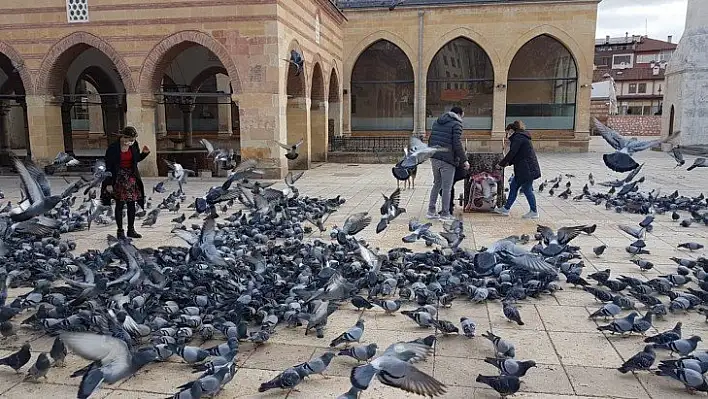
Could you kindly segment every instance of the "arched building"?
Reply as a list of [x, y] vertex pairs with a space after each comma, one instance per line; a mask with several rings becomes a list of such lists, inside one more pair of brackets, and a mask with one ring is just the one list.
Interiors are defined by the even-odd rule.
[[[127, 0], [67, 0], [58, 4], [27, 5], [27, 1], [7, 0], [0, 7], [0, 135], [2, 148], [46, 163], [62, 150], [86, 158], [101, 156], [112, 134], [128, 124], [138, 127], [140, 143], [150, 146], [156, 155], [141, 164], [146, 175], [164, 173], [164, 157], [200, 170], [212, 168], [198, 140], [205, 138], [220, 147], [232, 148], [243, 158], [258, 158], [270, 177], [282, 176], [290, 169], [309, 168], [312, 162], [327, 161], [330, 136], [393, 136], [425, 132], [436, 116], [458, 103], [465, 108], [465, 136], [476, 150], [500, 150], [505, 123], [514, 119], [524, 119], [537, 137], [540, 148], [577, 151], [587, 149], [591, 75], [597, 2], [589, 0], [508, 1], [482, 0], [408, 0], [390, 11], [380, 0], [208, 0], [137, 3]], [[299, 159], [289, 162], [275, 141], [291, 143], [304, 139]], [[288, 61], [293, 49], [305, 59], [302, 68]]]

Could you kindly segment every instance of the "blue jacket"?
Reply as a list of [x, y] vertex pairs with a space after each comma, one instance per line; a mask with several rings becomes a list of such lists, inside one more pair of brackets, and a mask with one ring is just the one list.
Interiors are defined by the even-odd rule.
[[433, 124], [431, 134], [428, 141], [428, 146], [437, 146], [446, 148], [449, 150], [435, 153], [432, 158], [438, 159], [453, 165], [458, 166], [466, 161], [466, 155], [461, 142], [461, 138], [463, 130], [462, 118], [458, 115], [452, 112], [447, 112], [439, 117]]

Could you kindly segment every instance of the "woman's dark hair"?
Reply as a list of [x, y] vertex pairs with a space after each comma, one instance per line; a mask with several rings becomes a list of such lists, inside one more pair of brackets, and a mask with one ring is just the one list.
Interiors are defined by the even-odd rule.
[[505, 131], [512, 130], [514, 130], [514, 125], [512, 124], [508, 124], [505, 129]]
[[125, 126], [120, 133], [121, 136], [131, 138], [136, 138], [138, 135], [137, 131], [134, 127], [130, 126]]
[[463, 114], [463, 111], [461, 107], [457, 106], [453, 107], [450, 111], [460, 116], [464, 115]]
[[526, 126], [522, 121], [518, 120], [515, 121], [509, 125], [515, 132], [518, 131], [522, 131], [526, 130]]

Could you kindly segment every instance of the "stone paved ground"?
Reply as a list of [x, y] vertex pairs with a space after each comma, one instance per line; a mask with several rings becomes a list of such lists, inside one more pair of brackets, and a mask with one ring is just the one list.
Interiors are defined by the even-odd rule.
[[[477, 305], [458, 299], [451, 308], [441, 311], [441, 318], [457, 321], [463, 315], [477, 321], [480, 332], [489, 329], [516, 344], [518, 359], [534, 359], [540, 366], [528, 373], [519, 396], [531, 398], [593, 397], [664, 398], [688, 395], [679, 384], [646, 373], [622, 375], [614, 369], [644, 346], [640, 337], [623, 338], [606, 336], [596, 331], [596, 325], [587, 315], [599, 307], [590, 296], [582, 291], [566, 287], [556, 295], [523, 301], [518, 308], [527, 325], [520, 327], [504, 321], [499, 302]], [[647, 240], [653, 253], [646, 257], [657, 265], [654, 270], [641, 274], [622, 249], [632, 241], [617, 229], [617, 223], [633, 224], [641, 221], [641, 216], [614, 213], [587, 203], [551, 198], [546, 193], [538, 195], [541, 222], [555, 228], [567, 225], [598, 223], [596, 235], [579, 237], [574, 243], [581, 246], [587, 268], [586, 274], [609, 267], [615, 275], [623, 274], [647, 279], [677, 270], [668, 258], [675, 255], [692, 258], [704, 255], [703, 251], [691, 253], [674, 249], [679, 242], [688, 240], [706, 243], [708, 226], [682, 228], [660, 216]], [[300, 398], [333, 397], [349, 389], [348, 376], [353, 362], [337, 357], [327, 373], [329, 380], [315, 376], [299, 386], [300, 391], [257, 394], [257, 387], [279, 371], [322, 353], [332, 337], [350, 327], [362, 313], [348, 308], [331, 315], [325, 340], [303, 335], [302, 330], [279, 329], [268, 344], [255, 350], [247, 344], [241, 346], [237, 374], [220, 397], [279, 397]], [[333, 196], [340, 193], [348, 201], [328, 222], [341, 224], [349, 213], [364, 211], [376, 214], [381, 200], [381, 193], [389, 193], [395, 186], [389, 166], [324, 164], [306, 173], [299, 186], [302, 193], [311, 196]], [[418, 366], [448, 385], [448, 398], [496, 398], [494, 392], [475, 382], [477, 373], [491, 374], [495, 370], [481, 359], [493, 355], [489, 341], [479, 337], [472, 340], [454, 336], [441, 339], [432, 358]], [[98, 392], [96, 398], [159, 398], [175, 392], [176, 387], [194, 378], [188, 367], [177, 360], [148, 366], [134, 377]], [[21, 382], [23, 376], [5, 368], [0, 369], [0, 393], [7, 398], [75, 398], [79, 379], [68, 378], [71, 372], [85, 365], [86, 361], [70, 355], [65, 369], [51, 369], [47, 382], [37, 384]], [[646, 190], [660, 186], [664, 193], [677, 189], [684, 194], [696, 195], [705, 188], [708, 170], [674, 170], [672, 162], [664, 153], [645, 152], [637, 157], [645, 162]], [[467, 237], [463, 245], [477, 249], [509, 234], [534, 233], [536, 224], [519, 218], [527, 210], [523, 197], [509, 218], [480, 214], [464, 214]], [[540, 154], [545, 179], [563, 173], [572, 173], [574, 190], [578, 193], [590, 171], [600, 181], [617, 178], [603, 167], [599, 152], [585, 154]], [[429, 334], [401, 315], [388, 316], [373, 310], [362, 315], [367, 321], [363, 342], [377, 342], [380, 349], [400, 339], [411, 339]], [[419, 169], [416, 189], [402, 192], [402, 201], [409, 217], [423, 217], [431, 184], [430, 170], [427, 164]], [[20, 338], [0, 343], [0, 355], [7, 355], [27, 340], [31, 340], [34, 357], [23, 370], [23, 374], [39, 353], [50, 349], [51, 338], [23, 329]], [[683, 321], [684, 336], [695, 334], [708, 338], [708, 326], [703, 316], [693, 313], [655, 322], [656, 330], [669, 330], [678, 319]], [[400, 246], [408, 218], [403, 218], [377, 237], [372, 226], [360, 235], [383, 249]], [[156, 227], [140, 229], [144, 236], [137, 246], [181, 245], [181, 241], [170, 237], [170, 217], [164, 216]], [[115, 232], [111, 226], [74, 234], [80, 250], [105, 247], [105, 234]], [[375, 382], [364, 394], [364, 398], [393, 398], [408, 397], [400, 391]], [[193, 179], [186, 188], [189, 196], [202, 193], [214, 182]], [[17, 182], [5, 177], [0, 183], [8, 198], [17, 198]], [[594, 257], [590, 249], [602, 243], [610, 247], [601, 258]], [[27, 291], [11, 290], [11, 297]], [[425, 250], [421, 244], [410, 246], [416, 250]], [[598, 151], [606, 147], [600, 144], [592, 147]]]

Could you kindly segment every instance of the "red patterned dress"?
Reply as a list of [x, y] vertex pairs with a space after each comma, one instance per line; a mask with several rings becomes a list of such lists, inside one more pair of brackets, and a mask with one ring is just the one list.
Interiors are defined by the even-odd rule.
[[137, 180], [133, 172], [133, 159], [131, 150], [129, 147], [128, 151], [121, 151], [120, 158], [120, 165], [114, 186], [115, 198], [118, 201], [138, 201], [140, 194], [137, 185]]

